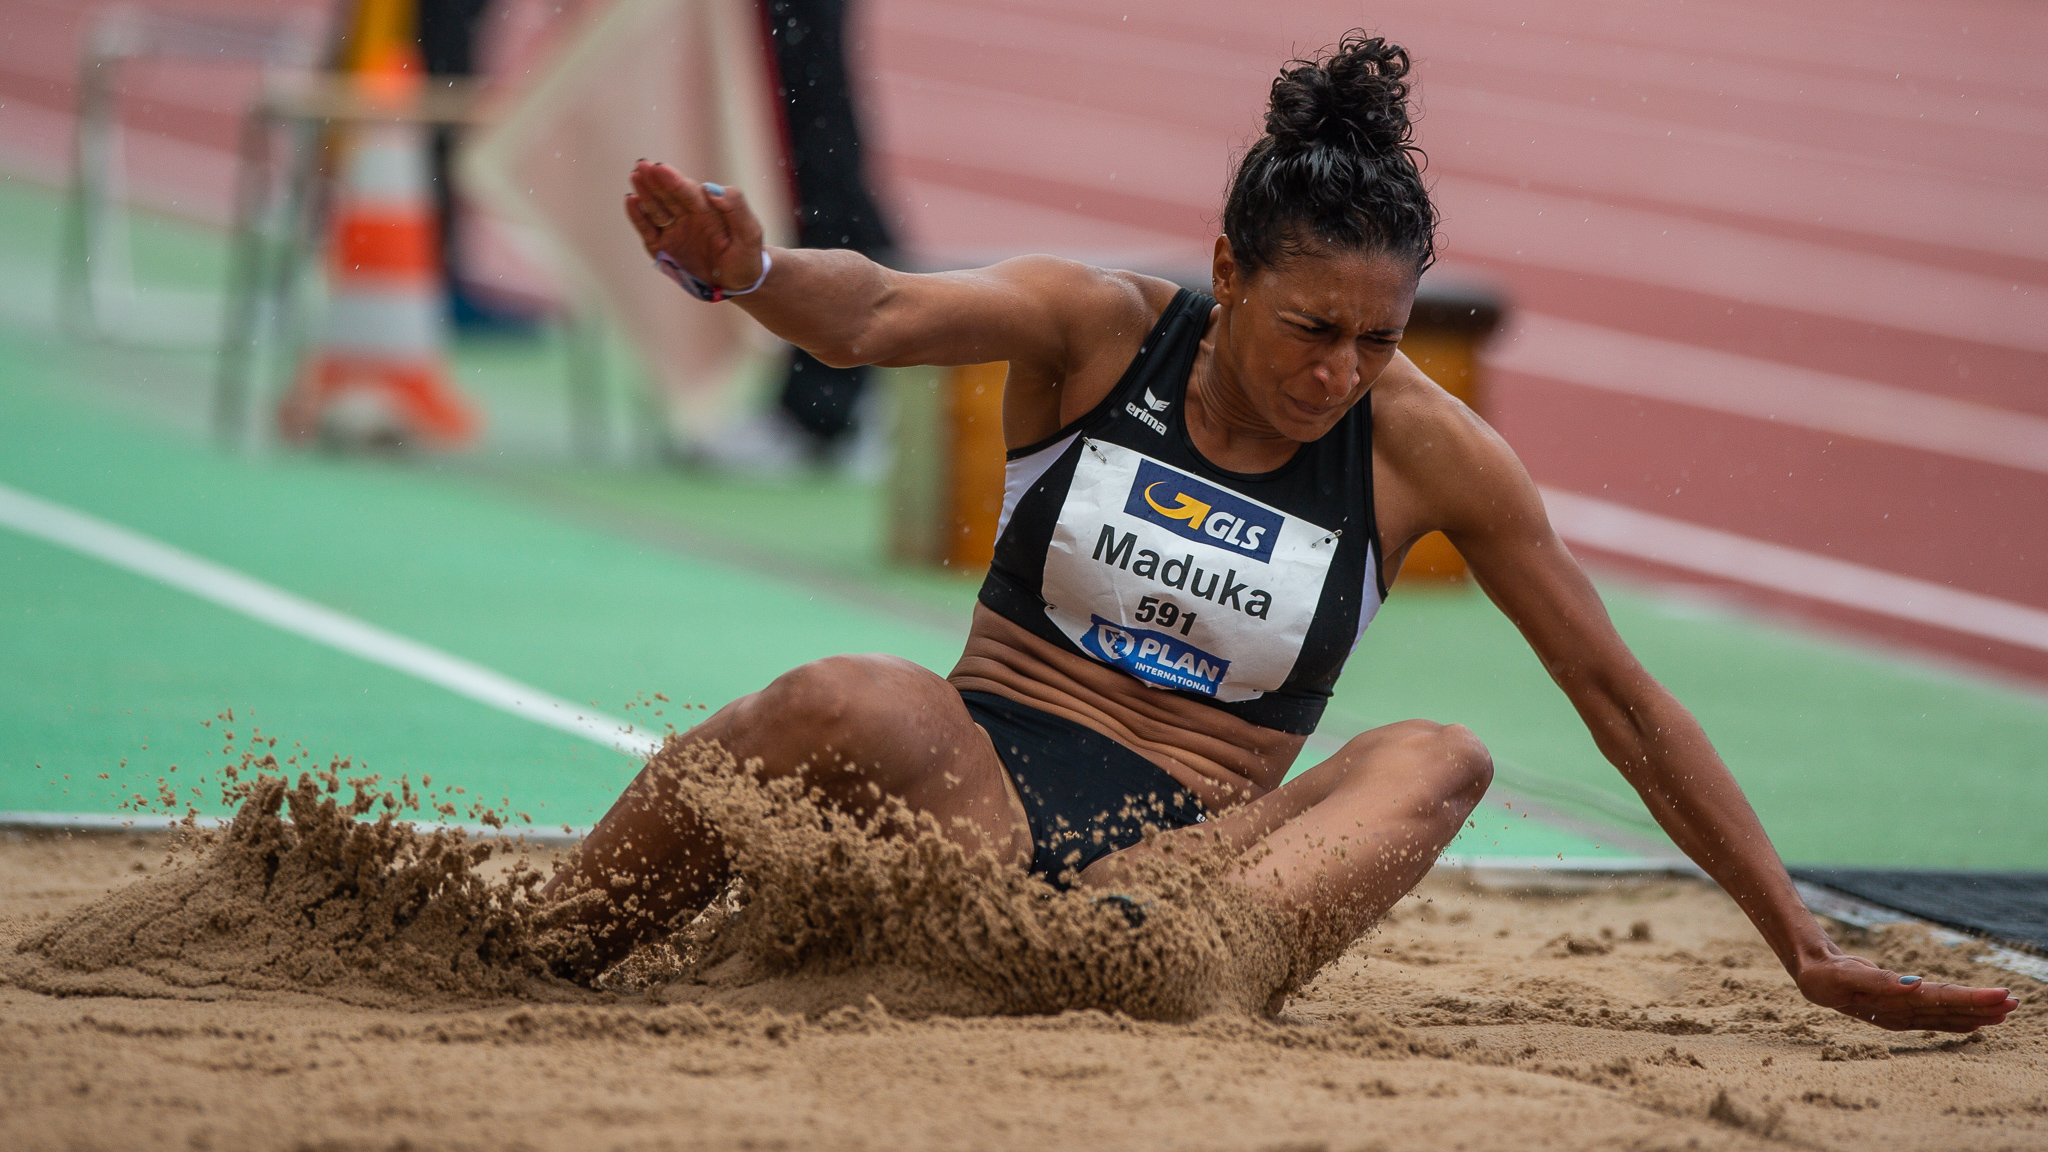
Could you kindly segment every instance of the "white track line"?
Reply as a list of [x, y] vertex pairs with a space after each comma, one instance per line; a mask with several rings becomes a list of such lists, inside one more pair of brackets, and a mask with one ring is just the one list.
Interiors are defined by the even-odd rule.
[[1494, 345], [1488, 360], [1498, 367], [1596, 389], [1678, 403], [1741, 416], [2048, 474], [2048, 420], [2040, 416], [1536, 314], [1523, 314], [1509, 338]]
[[130, 530], [0, 484], [0, 525], [106, 562], [316, 642], [418, 678], [507, 713], [634, 755], [647, 755], [659, 747], [658, 739], [631, 730], [629, 724], [521, 683], [492, 670], [357, 619]]
[[1554, 528], [1568, 542], [1894, 618], [1995, 640], [2048, 652], [2048, 611], [1713, 529], [1546, 487], [1542, 492]]

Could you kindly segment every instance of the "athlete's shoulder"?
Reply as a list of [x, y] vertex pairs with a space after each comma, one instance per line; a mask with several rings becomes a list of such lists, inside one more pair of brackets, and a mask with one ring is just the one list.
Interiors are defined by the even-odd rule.
[[1433, 381], [1404, 356], [1398, 355], [1373, 388], [1373, 450], [1377, 465], [1392, 469], [1389, 479], [1422, 501], [1424, 530], [1487, 520], [1516, 505], [1529, 489], [1526, 472], [1508, 443], [1472, 409]]
[[1502, 454], [1512, 455], [1503, 440], [1463, 402], [1433, 381], [1403, 354], [1397, 354], [1371, 388], [1375, 451], [1398, 469], [1424, 477], [1471, 476], [1470, 468], [1484, 469], [1489, 461]]
[[1404, 354], [1397, 353], [1371, 387], [1374, 428], [1395, 443], [1390, 446], [1422, 451], [1439, 445], [1444, 438], [1461, 439], [1480, 431], [1484, 426], [1469, 407], [1430, 378]]

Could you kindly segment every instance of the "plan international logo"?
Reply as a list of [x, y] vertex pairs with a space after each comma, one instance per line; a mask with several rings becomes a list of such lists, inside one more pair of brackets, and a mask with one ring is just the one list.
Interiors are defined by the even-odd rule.
[[1268, 564], [1285, 517], [1244, 499], [1146, 459], [1141, 459], [1123, 511], [1168, 529], [1185, 538], [1229, 551]]
[[1091, 614], [1091, 625], [1079, 641], [1083, 650], [1096, 658], [1153, 684], [1214, 696], [1231, 662], [1201, 649], [1168, 632], [1125, 626]]

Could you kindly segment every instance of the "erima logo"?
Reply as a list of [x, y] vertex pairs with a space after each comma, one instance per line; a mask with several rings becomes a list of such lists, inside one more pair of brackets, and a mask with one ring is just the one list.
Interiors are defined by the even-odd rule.
[[[1140, 407], [1134, 402], [1127, 402], [1125, 406], [1126, 412], [1150, 428], [1156, 433], [1163, 436], [1167, 431], [1167, 425], [1150, 411]], [[1147, 396], [1148, 403], [1155, 403], [1152, 398], [1148, 389]]]
[[1162, 526], [1186, 538], [1269, 563], [1284, 516], [1149, 460], [1141, 460], [1124, 508], [1125, 513]]
[[1157, 685], [1214, 695], [1231, 662], [1199, 649], [1172, 634], [1148, 629], [1125, 627], [1091, 614], [1091, 625], [1081, 638], [1081, 647], [1094, 657]]
[[1160, 400], [1147, 388], [1144, 393], [1145, 403], [1150, 410], [1156, 413], [1164, 412], [1173, 402]]

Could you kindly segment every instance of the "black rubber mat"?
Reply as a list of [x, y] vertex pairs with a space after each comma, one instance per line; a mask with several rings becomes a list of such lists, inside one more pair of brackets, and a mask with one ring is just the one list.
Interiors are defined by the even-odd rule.
[[2048, 872], [1990, 872], [1898, 870], [1847, 868], [1793, 868], [1795, 878], [1960, 931], [1994, 938], [2048, 955]]

